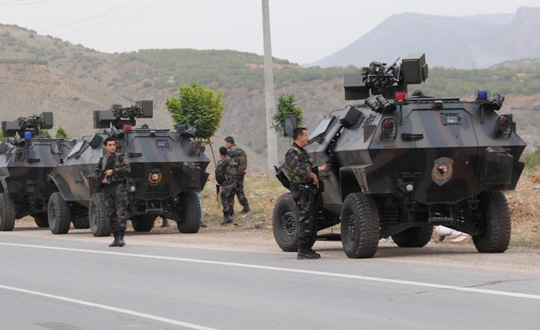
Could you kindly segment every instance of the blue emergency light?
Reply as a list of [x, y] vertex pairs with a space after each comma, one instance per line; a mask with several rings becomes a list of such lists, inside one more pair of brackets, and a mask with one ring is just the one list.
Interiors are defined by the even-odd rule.
[[487, 100], [488, 98], [488, 93], [489, 95], [488, 91], [477, 91], [476, 94], [476, 99], [479, 100]]

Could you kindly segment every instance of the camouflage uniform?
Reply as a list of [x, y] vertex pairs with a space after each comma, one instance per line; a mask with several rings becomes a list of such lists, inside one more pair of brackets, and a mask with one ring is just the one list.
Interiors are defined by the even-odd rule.
[[115, 153], [114, 157], [105, 156], [100, 159], [97, 165], [96, 173], [100, 170], [106, 171], [112, 168], [113, 172], [109, 184], [102, 184], [102, 191], [104, 194], [110, 228], [113, 233], [123, 233], [125, 232], [128, 215], [128, 197], [126, 187], [126, 181], [130, 170], [130, 166], [128, 160], [123, 154]]
[[236, 163], [237, 169], [236, 184], [234, 190], [234, 195], [236, 195], [240, 204], [244, 207], [244, 210], [249, 210], [249, 204], [246, 196], [244, 192], [244, 179], [247, 167], [247, 157], [246, 153], [235, 145], [232, 145], [228, 150], [229, 155]]
[[313, 214], [314, 196], [311, 191], [310, 187], [312, 186], [310, 181], [309, 176], [312, 171], [313, 164], [307, 152], [301, 147], [294, 143], [287, 152], [285, 158], [285, 167], [289, 176], [292, 180], [291, 187], [291, 194], [298, 208], [299, 213], [298, 230], [298, 251], [305, 252], [310, 251], [315, 241], [317, 231], [316, 228], [315, 218]]
[[235, 161], [230, 157], [226, 155], [217, 162], [215, 173], [216, 179], [221, 188], [221, 204], [222, 202], [224, 216], [233, 216], [235, 190], [237, 174], [237, 166]]

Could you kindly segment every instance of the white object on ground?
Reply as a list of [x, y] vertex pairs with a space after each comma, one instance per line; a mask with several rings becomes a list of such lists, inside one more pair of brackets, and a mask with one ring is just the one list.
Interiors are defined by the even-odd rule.
[[440, 226], [436, 226], [436, 233], [440, 236], [445, 238], [446, 239], [453, 239], [460, 236], [470, 236], [470, 235], [444, 226], [438, 225]]

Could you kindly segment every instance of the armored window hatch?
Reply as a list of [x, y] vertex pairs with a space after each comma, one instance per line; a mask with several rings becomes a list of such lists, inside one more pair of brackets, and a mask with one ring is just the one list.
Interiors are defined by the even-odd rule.
[[88, 145], [87, 141], [85, 140], [81, 141], [78, 141], [73, 148], [66, 158], [67, 159], [69, 159], [73, 157], [77, 157], [77, 159], [84, 150], [85, 150]]

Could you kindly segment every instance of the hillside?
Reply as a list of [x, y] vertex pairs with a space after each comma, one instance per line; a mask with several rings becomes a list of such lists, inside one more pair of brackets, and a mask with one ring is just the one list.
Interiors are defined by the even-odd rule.
[[[9, 120], [45, 111], [55, 111], [55, 125], [65, 127], [72, 138], [93, 132], [91, 122], [93, 110], [107, 109], [113, 104], [129, 105], [138, 99], [154, 99], [155, 119], [145, 121], [155, 127], [172, 127], [171, 119], [164, 106], [165, 99], [177, 95], [178, 85], [195, 82], [200, 82], [211, 88], [223, 90], [226, 106], [221, 126], [214, 141], [219, 147], [223, 136], [232, 135], [255, 155], [264, 156], [266, 143], [263, 127], [265, 127], [265, 107], [263, 85], [263, 56], [233, 51], [179, 49], [169, 50], [143, 50], [131, 53], [111, 54], [102, 53], [49, 36], [41, 36], [30, 30], [14, 26], [0, 25], [0, 79], [1, 120]], [[520, 135], [531, 145], [538, 147], [540, 143], [540, 133], [533, 123], [540, 122], [540, 69], [525, 69], [513, 68], [475, 70], [431, 69], [427, 84], [420, 87], [428, 94], [442, 96], [460, 96], [472, 99], [475, 90], [486, 88], [507, 95], [505, 109], [514, 114]], [[347, 103], [343, 97], [343, 73], [358, 71], [356, 67], [338, 68], [303, 68], [286, 60], [274, 59], [276, 94], [296, 93], [299, 106], [304, 109], [307, 128], [313, 128], [320, 118], [333, 109], [343, 108]], [[264, 158], [252, 163], [254, 171], [265, 166]], [[431, 56], [427, 53], [427, 60], [431, 64]]]
[[500, 14], [459, 17], [451, 17], [409, 13], [393, 15], [346, 47], [310, 65], [325, 67], [354, 65], [360, 66], [374, 59], [381, 61], [392, 62], [399, 56], [411, 53], [424, 52], [429, 54], [431, 66], [438, 66], [463, 69], [486, 68], [504, 61], [529, 58], [540, 58], [540, 41], [537, 37], [540, 33], [540, 8], [520, 7], [512, 17]]

